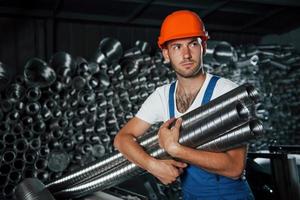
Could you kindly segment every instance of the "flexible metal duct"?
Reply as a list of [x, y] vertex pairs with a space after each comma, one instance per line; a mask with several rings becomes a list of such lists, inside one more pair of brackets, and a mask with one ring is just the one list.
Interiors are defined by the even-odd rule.
[[[6, 91], [6, 96], [7, 98], [13, 100], [11, 101], [17, 102], [23, 99], [25, 94], [25, 88], [20, 84], [15, 83], [15, 84], [10, 85]], [[1, 68], [0, 70], [1, 72]]]
[[251, 140], [262, 136], [263, 132], [263, 127], [262, 123], [258, 120], [255, 119], [250, 121], [227, 133], [211, 141], [199, 146], [197, 149], [208, 151], [217, 152], [221, 152], [225, 151], [229, 148], [228, 147], [232, 148], [236, 147], [241, 146], [244, 144], [246, 144]]
[[259, 57], [256, 55], [254, 55], [252, 56], [248, 59], [241, 61], [234, 62], [236, 63], [234, 64], [238, 67], [254, 66], [256, 66], [257, 65], [259, 61]]
[[222, 41], [208, 41], [207, 44], [206, 54], [204, 59], [206, 63], [217, 64], [228, 63], [237, 61], [237, 55], [236, 51], [228, 42]]
[[6, 64], [5, 66], [1, 61], [0, 63], [0, 91], [5, 90], [7, 86], [8, 86], [12, 78], [14, 73], [12, 72], [14, 71], [10, 66], [9, 68]]
[[[182, 116], [183, 120], [181, 130], [184, 131], [202, 119], [203, 117], [218, 111], [237, 100], [249, 102], [256, 102], [258, 98], [258, 93], [252, 86], [248, 84], [244, 84], [215, 99], [204, 105]], [[73, 172], [62, 177], [47, 184], [46, 186], [51, 192], [55, 192], [65, 188], [66, 186], [70, 186], [91, 178], [92, 177], [100, 174], [118, 165], [126, 160], [121, 153], [116, 153], [106, 157], [100, 161], [96, 161], [87, 166], [81, 168], [75, 172]], [[156, 144], [157, 144], [158, 138], [157, 133], [155, 132], [140, 138], [139, 141], [140, 145], [145, 147], [147, 149]]]
[[[225, 151], [234, 147], [244, 145], [247, 141], [255, 139], [261, 136], [263, 132], [262, 124], [257, 120], [252, 120], [246, 123], [235, 129], [229, 132], [217, 139], [207, 143], [198, 147], [198, 149], [211, 151], [216, 152], [220, 152]], [[145, 171], [138, 167], [134, 164], [127, 161], [98, 177], [93, 178], [95, 183], [98, 179], [102, 184], [102, 189], [108, 188], [114, 185], [118, 184], [131, 178], [144, 172]], [[95, 186], [92, 182], [88, 182], [77, 187], [64, 190], [74, 194], [79, 188], [89, 187], [89, 190], [101, 190]], [[164, 151], [161, 148], [151, 153], [154, 155], [163, 154]], [[63, 191], [54, 196], [61, 197]], [[84, 191], [88, 193], [82, 194], [80, 195], [84, 195], [92, 192]], [[67, 197], [63, 196], [65, 198]]]
[[91, 60], [96, 62], [99, 63], [107, 62], [108, 63], [112, 63], [119, 60], [123, 54], [123, 49], [121, 44], [120, 41], [117, 40], [113, 38], [112, 38], [107, 37], [102, 39], [97, 50]]
[[42, 182], [37, 179], [33, 178], [28, 178], [23, 181], [16, 187], [15, 194], [15, 198], [18, 200], [55, 200], [51, 193], [47, 190]]
[[[259, 95], [258, 92], [252, 85], [248, 84], [244, 84], [240, 86], [216, 98], [212, 100], [208, 103], [182, 116], [181, 117], [183, 121], [182, 120], [181, 130], [183, 131], [193, 126], [203, 119], [205, 117], [219, 111], [220, 110], [236, 101], [241, 101], [250, 106], [253, 103], [257, 103], [259, 99]], [[149, 145], [154, 144], [153, 141], [157, 141], [158, 137], [157, 134], [154, 134], [153, 137], [147, 136], [148, 137], [140, 141], [148, 147]]]
[[50, 65], [55, 71], [57, 75], [62, 76], [66, 76], [73, 75], [76, 69], [76, 65], [74, 60], [71, 55], [65, 52], [57, 52], [51, 57], [50, 61]]
[[[227, 106], [221, 111], [217, 112], [210, 116], [204, 119], [193, 127], [184, 131], [181, 130], [179, 142], [184, 145], [188, 145], [192, 147], [196, 147], [200, 145], [203, 141], [208, 140], [214, 135], [214, 139], [218, 135], [223, 133], [245, 122], [249, 119], [249, 111], [246, 106], [240, 103], [236, 103]], [[111, 170], [106, 172], [89, 180], [89, 182], [80, 184], [71, 188], [66, 189], [55, 193], [55, 196], [61, 198], [72, 198], [82, 196], [98, 190], [101, 190], [108, 187], [119, 183], [127, 179], [133, 175], [139, 174], [141, 170], [134, 164], [127, 161], [114, 168], [112, 167], [115, 165], [111, 165], [105, 166], [113, 170]], [[150, 152], [150, 155], [155, 157], [160, 158], [167, 156], [166, 152], [157, 146]]]
[[[66, 186], [70, 186], [91, 178], [96, 175], [100, 174], [112, 168], [112, 166], [116, 166], [125, 161], [126, 161], [126, 157], [125, 159], [122, 154], [118, 152], [113, 152], [115, 153], [107, 155], [100, 161], [96, 161], [90, 164], [90, 166], [86, 166], [82, 167], [75, 172], [72, 172], [62, 177], [47, 184], [46, 186], [51, 192], [55, 192], [60, 190], [66, 188]], [[149, 143], [144, 143], [143, 141], [139, 144], [143, 146], [145, 146]]]
[[54, 70], [50, 67], [48, 65], [46, 62], [38, 58], [31, 58], [26, 64], [24, 68], [24, 78], [27, 84], [34, 87], [34, 86], [39, 87], [45, 87], [49, 86], [55, 82], [56, 78], [56, 74]]
[[46, 186], [51, 192], [55, 192], [60, 190], [66, 187], [66, 185], [73, 185], [81, 181], [85, 180], [94, 176], [97, 174], [102, 173], [110, 169], [111, 165], [107, 165], [110, 164], [114, 163], [117, 165], [125, 160], [122, 156], [122, 154], [117, 152], [113, 153], [115, 154], [110, 154], [100, 161], [95, 162], [90, 165], [90, 166], [86, 167], [86, 166], [81, 168], [75, 172], [68, 174], [63, 177], [53, 181], [47, 184]]

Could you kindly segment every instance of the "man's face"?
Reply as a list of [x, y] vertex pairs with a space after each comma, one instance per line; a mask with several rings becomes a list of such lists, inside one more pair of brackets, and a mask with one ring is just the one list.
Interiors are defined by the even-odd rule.
[[194, 77], [200, 73], [202, 72], [202, 53], [203, 51], [201, 43], [201, 38], [197, 37], [193, 37], [191, 38], [177, 39], [169, 41], [163, 49], [163, 55], [165, 59], [165, 60], [170, 61], [171, 64], [177, 75], [186, 78]]

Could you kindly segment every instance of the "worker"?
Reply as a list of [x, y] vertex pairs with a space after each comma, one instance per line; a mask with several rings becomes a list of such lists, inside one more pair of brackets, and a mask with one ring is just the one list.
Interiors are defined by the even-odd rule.
[[[146, 99], [137, 113], [119, 132], [116, 136], [114, 142], [115, 147], [130, 161], [147, 171], [158, 179], [164, 184], [170, 184], [180, 176], [182, 185], [182, 194], [184, 200], [205, 199], [228, 199], [232, 200], [243, 199], [254, 199], [251, 191], [244, 176], [247, 148], [248, 147], [244, 146], [219, 153], [203, 151], [184, 146], [179, 143], [179, 131], [182, 121], [181, 116], [238, 86], [233, 81], [204, 72], [203, 65], [203, 56], [206, 50], [206, 43], [209, 37], [202, 21], [196, 13], [188, 10], [179, 10], [168, 15], [165, 19], [162, 24], [158, 41], [158, 45], [162, 51], [165, 61], [170, 63], [176, 74], [176, 81], [159, 87]], [[158, 122], [164, 122], [158, 132], [160, 147], [164, 149], [173, 159], [157, 159], [148, 155], [137, 142], [137, 137], [141, 136], [149, 129], [151, 125]], [[174, 127], [169, 126], [176, 120]]]

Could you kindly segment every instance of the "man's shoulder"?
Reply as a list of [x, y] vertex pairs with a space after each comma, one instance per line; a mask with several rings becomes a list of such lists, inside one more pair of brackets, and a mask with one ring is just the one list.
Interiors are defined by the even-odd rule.
[[[215, 86], [213, 98], [215, 98], [234, 89], [234, 88], [239, 87], [237, 86], [239, 85], [234, 82], [226, 78], [218, 76], [220, 77], [218, 81], [217, 82], [216, 86]], [[212, 75], [210, 74], [210, 76], [214, 76]]]
[[172, 83], [167, 83], [169, 84], [165, 84], [156, 88], [155, 92], [159, 93], [160, 94], [164, 94], [168, 93], [170, 86]]
[[207, 73], [208, 76], [218, 76], [219, 78], [218, 83], [217, 81], [217, 86], [220, 87], [225, 87], [233, 89], [234, 88], [238, 87], [238, 84], [237, 84], [231, 80], [227, 78], [217, 75], [209, 74]]
[[222, 77], [221, 77], [219, 81], [220, 81], [221, 84], [219, 85], [233, 88], [238, 87], [238, 84], [229, 79]]

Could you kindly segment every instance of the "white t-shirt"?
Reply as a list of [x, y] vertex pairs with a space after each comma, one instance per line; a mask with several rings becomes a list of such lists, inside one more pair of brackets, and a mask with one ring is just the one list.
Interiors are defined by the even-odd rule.
[[[163, 122], [167, 121], [170, 117], [169, 116], [169, 101], [168, 103], [169, 95], [169, 89], [171, 84], [167, 84], [157, 88], [145, 101], [135, 116], [145, 121], [150, 124], [153, 124], [159, 122]], [[174, 113], [176, 118], [197, 108], [201, 105], [204, 94], [205, 91], [212, 76], [211, 74], [206, 73], [206, 78], [202, 87], [198, 93], [194, 101], [191, 106], [187, 109], [185, 113], [180, 113], [177, 109], [175, 93], [174, 91], [174, 109], [175, 109]], [[233, 82], [229, 80], [224, 78], [220, 78], [217, 82], [211, 98], [212, 99], [216, 98], [221, 95], [239, 86]], [[175, 91], [177, 90], [177, 85], [178, 81], [176, 81], [175, 87]]]

